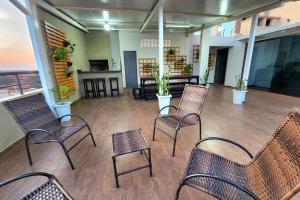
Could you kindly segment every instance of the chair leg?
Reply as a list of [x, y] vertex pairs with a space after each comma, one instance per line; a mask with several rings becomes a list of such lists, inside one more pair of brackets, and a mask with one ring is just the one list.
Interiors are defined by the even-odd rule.
[[116, 187], [119, 188], [118, 176], [117, 171], [116, 162], [116, 158], [114, 157], [112, 158], [113, 162], [114, 172], [116, 184]]
[[69, 155], [69, 153], [66, 149], [64, 145], [65, 144], [61, 144], [62, 147], [67, 158], [72, 169], [73, 171], [75, 168], [73, 164]]
[[94, 145], [95, 148], [96, 146], [96, 145], [93, 135], [89, 126], [88, 124], [87, 127], [89, 131], [91, 137]]
[[202, 135], [201, 134], [202, 130], [201, 121], [199, 121], [199, 142], [202, 138]]
[[177, 138], [177, 134], [180, 129], [176, 129], [174, 140], [173, 145], [173, 151], [172, 155], [174, 158], [175, 154], [175, 151]]
[[29, 162], [30, 165], [32, 165], [32, 160], [30, 151], [28, 142], [28, 138], [26, 136], [25, 138], [25, 142], [26, 150]]
[[184, 185], [185, 184], [180, 183], [179, 187], [177, 189], [175, 199], [176, 200], [180, 199], [179, 198], [179, 196], [181, 189]]
[[155, 119], [153, 130], [153, 138], [152, 138], [154, 142], [155, 138], [156, 128], [156, 123], [157, 119]]
[[[148, 149], [149, 163], [150, 177], [152, 177], [152, 166], [151, 153], [151, 148]], [[146, 155], [146, 152], [145, 153]]]

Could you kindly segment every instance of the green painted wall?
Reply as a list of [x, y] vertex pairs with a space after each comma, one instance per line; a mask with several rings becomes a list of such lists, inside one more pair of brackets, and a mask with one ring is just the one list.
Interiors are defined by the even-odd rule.
[[93, 31], [88, 31], [90, 32], [86, 34], [86, 46], [88, 47], [87, 50], [87, 56], [88, 60], [93, 59], [108, 59], [110, 70], [112, 65], [111, 61], [112, 57], [111, 49], [110, 36], [110, 32], [106, 31], [95, 30]]

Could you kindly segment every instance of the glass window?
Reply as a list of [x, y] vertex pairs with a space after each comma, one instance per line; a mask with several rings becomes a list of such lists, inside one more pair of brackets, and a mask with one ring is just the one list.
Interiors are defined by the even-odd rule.
[[[8, 1], [0, 1], [0, 27], [2, 27], [0, 30], [0, 98], [19, 94], [23, 94], [31, 91], [41, 87], [33, 50], [30, 38], [25, 15], [20, 11], [11, 3]], [[23, 4], [24, 2], [23, 0], [19, 1]]]

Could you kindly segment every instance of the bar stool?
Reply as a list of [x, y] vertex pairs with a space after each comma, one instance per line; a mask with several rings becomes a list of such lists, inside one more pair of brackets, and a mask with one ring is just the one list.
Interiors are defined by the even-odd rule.
[[[117, 92], [117, 93], [119, 97], [119, 89], [118, 78], [116, 77], [111, 77], [109, 78], [110, 84], [111, 96], [113, 96], [113, 92]], [[113, 81], [117, 82], [116, 83], [116, 88], [113, 88]]]
[[83, 83], [84, 87], [85, 95], [86, 98], [90, 98], [90, 92], [92, 95], [94, 99], [96, 97], [96, 93], [94, 79], [83, 79]]
[[[101, 92], [103, 92], [104, 96], [107, 96], [106, 87], [105, 78], [95, 78], [94, 81], [95, 79], [96, 91], [97, 97], [101, 97]], [[102, 86], [102, 89], [99, 88], [101, 88], [100, 86], [100, 82]]]

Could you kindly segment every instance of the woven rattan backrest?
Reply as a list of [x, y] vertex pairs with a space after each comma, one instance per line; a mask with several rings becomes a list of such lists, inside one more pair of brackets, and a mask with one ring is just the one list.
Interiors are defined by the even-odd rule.
[[33, 129], [45, 129], [50, 131], [55, 130], [60, 126], [58, 121], [46, 102], [44, 96], [41, 94], [31, 96], [22, 98], [6, 102], [4, 104], [7, 109], [12, 115], [20, 126], [21, 126], [25, 133]]
[[[208, 87], [199, 85], [192, 85], [186, 84], [184, 88], [184, 91], [178, 107], [178, 115], [183, 116], [190, 113], [195, 113], [200, 115], [202, 109], [208, 92]], [[197, 118], [193, 117], [189, 118], [189, 121], [190, 119], [192, 123], [197, 123]]]
[[252, 161], [246, 168], [247, 171], [250, 178], [250, 185], [259, 195], [263, 199], [283, 199], [291, 197], [293, 193], [299, 191], [300, 177], [300, 112], [297, 110], [292, 110], [282, 125], [278, 128], [272, 138], [267, 144], [255, 157]]

